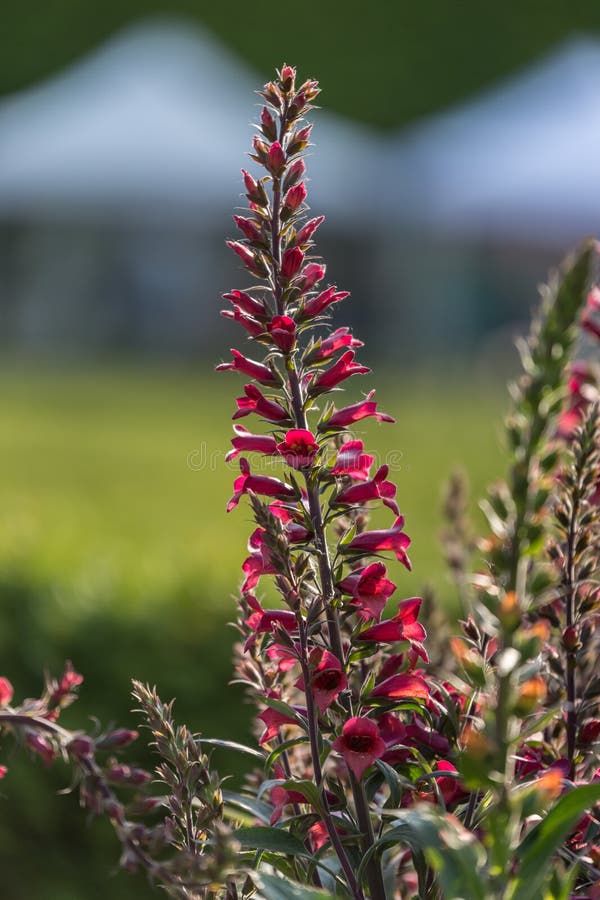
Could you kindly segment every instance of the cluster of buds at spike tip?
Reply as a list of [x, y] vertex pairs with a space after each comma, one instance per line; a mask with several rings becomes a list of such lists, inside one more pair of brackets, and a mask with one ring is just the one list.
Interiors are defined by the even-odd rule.
[[[320, 728], [333, 731], [331, 766], [341, 753], [354, 779], [360, 782], [386, 748], [377, 723], [382, 715], [399, 725], [427, 731], [414, 707], [407, 723], [394, 709], [400, 703], [426, 704], [430, 691], [420, 668], [428, 659], [424, 648], [425, 628], [417, 621], [420, 599], [400, 601], [398, 614], [380, 623], [387, 600], [396, 589], [383, 562], [369, 559], [390, 554], [410, 570], [408, 538], [387, 465], [370, 474], [374, 459], [347, 429], [367, 419], [393, 423], [392, 417], [378, 410], [372, 392], [346, 406], [327, 403], [327, 395], [370, 370], [354, 357], [363, 344], [346, 326], [331, 330], [329, 312], [349, 295], [326, 281], [326, 265], [314, 255], [313, 238], [324, 217], [307, 218], [306, 166], [302, 154], [308, 145], [311, 127], [303, 121], [320, 89], [312, 79], [297, 87], [296, 70], [285, 65], [261, 93], [265, 103], [249, 158], [263, 173], [241, 170], [249, 209], [233, 218], [242, 236], [228, 244], [243, 264], [249, 283], [223, 295], [231, 307], [222, 314], [241, 325], [254, 352], [232, 350], [233, 360], [216, 367], [248, 377], [232, 419], [255, 415], [259, 421], [251, 430], [236, 425], [228, 460], [244, 454], [227, 509], [231, 511], [245, 494], [250, 498], [256, 526], [250, 539], [240, 603], [239, 626], [248, 660], [239, 659], [238, 671], [263, 707], [258, 728], [260, 746], [276, 743], [283, 732], [304, 727], [314, 748]], [[256, 596], [262, 577], [271, 576], [285, 608], [266, 610]], [[366, 531], [367, 513], [373, 503], [389, 508], [394, 516], [388, 527]], [[325, 790], [326, 776], [314, 754], [310, 766], [317, 787]], [[365, 664], [380, 674], [364, 691]], [[291, 776], [302, 777], [284, 754], [285, 770]], [[333, 828], [324, 815], [325, 834], [336, 844]], [[355, 799], [357, 817], [364, 817], [363, 799]], [[291, 792], [296, 807], [305, 801]]]

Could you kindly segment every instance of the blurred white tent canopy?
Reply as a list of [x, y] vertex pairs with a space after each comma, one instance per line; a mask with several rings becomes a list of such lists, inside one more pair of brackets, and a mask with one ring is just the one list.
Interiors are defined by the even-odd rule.
[[[174, 20], [153, 20], [125, 30], [87, 58], [41, 85], [8, 98], [0, 104], [0, 217], [18, 214], [32, 219], [70, 215], [164, 222], [188, 220], [200, 226], [214, 213], [228, 213], [239, 200], [241, 188], [240, 167], [253, 165], [245, 155], [253, 132], [250, 123], [259, 109], [259, 98], [253, 94], [261, 80], [212, 37], [195, 27]], [[382, 152], [380, 141], [366, 130], [320, 111], [315, 117], [314, 143], [318, 152], [309, 161], [311, 206], [344, 223], [366, 217], [373, 208], [369, 173], [377, 171]]]
[[469, 237], [524, 239], [549, 243], [569, 241], [600, 230], [600, 40], [574, 37], [535, 65], [458, 108], [430, 118], [399, 135], [392, 143], [387, 168], [387, 212], [406, 225]]

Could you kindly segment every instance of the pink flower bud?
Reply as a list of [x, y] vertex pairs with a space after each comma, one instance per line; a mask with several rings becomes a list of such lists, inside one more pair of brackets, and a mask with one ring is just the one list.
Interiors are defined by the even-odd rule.
[[312, 125], [307, 125], [302, 128], [294, 132], [291, 136], [288, 145], [288, 156], [291, 156], [302, 151], [307, 147], [312, 129]]
[[56, 751], [48, 740], [37, 733], [32, 731], [27, 732], [26, 740], [27, 744], [35, 753], [41, 757], [45, 765], [48, 766], [54, 761], [56, 755]]
[[261, 165], [267, 165], [269, 158], [269, 145], [256, 134], [253, 138], [253, 147], [256, 159]]
[[252, 177], [246, 170], [241, 169], [247, 194], [249, 200], [260, 208], [266, 206], [268, 201], [267, 195], [263, 185]]
[[304, 258], [304, 254], [297, 246], [286, 250], [283, 255], [281, 267], [281, 273], [284, 278], [289, 279], [293, 278], [301, 268]]
[[600, 736], [600, 720], [590, 720], [583, 725], [580, 731], [579, 738], [580, 742], [584, 744], [592, 743], [598, 740]]
[[261, 123], [263, 134], [271, 141], [275, 140], [277, 136], [277, 130], [275, 120], [267, 108], [263, 107], [261, 114]]
[[68, 745], [67, 750], [73, 756], [81, 759], [91, 757], [94, 752], [94, 743], [91, 738], [84, 736], [80, 736], [73, 739]]
[[285, 165], [286, 158], [280, 143], [276, 140], [268, 150], [268, 156], [267, 167], [272, 174], [277, 175], [281, 174]]
[[0, 780], [4, 778], [8, 772], [8, 768], [4, 765], [0, 765]]
[[563, 645], [567, 651], [573, 651], [577, 649], [579, 645], [579, 639], [577, 630], [574, 626], [570, 626], [564, 629], [562, 636]]
[[13, 697], [14, 691], [13, 687], [11, 683], [8, 679], [4, 677], [0, 677], [0, 706], [5, 706], [10, 703]]
[[306, 171], [306, 166], [303, 159], [301, 158], [295, 161], [289, 168], [285, 177], [283, 184], [284, 191], [298, 183], [304, 175]]
[[235, 215], [233, 217], [237, 226], [247, 239], [254, 242], [260, 241], [262, 237], [260, 229], [254, 220]]
[[296, 72], [295, 68], [288, 65], [284, 65], [281, 71], [281, 75], [282, 89], [286, 92], [293, 90], [295, 80]]
[[106, 749], [126, 747], [138, 738], [138, 732], [134, 730], [122, 729], [118, 729], [108, 733], [97, 740], [96, 744], [98, 748], [104, 750]]
[[288, 190], [284, 199], [284, 206], [293, 213], [299, 208], [306, 198], [307, 194], [306, 186], [304, 182], [301, 182]]

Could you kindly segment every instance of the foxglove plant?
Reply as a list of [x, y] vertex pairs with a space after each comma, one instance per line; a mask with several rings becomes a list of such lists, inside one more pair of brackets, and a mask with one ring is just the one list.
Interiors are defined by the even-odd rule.
[[[600, 546], [600, 415], [591, 356], [570, 362], [580, 330], [590, 342], [600, 339], [598, 288], [588, 291], [596, 248], [589, 243], [547, 287], [529, 339], [521, 346], [524, 374], [512, 388], [513, 406], [506, 423], [509, 476], [491, 488], [482, 504], [491, 533], [477, 542], [468, 520], [463, 479], [454, 477], [446, 505], [445, 554], [465, 612], [460, 632], [428, 658], [421, 596], [398, 599], [385, 562], [391, 558], [410, 571], [409, 539], [387, 465], [378, 466], [351, 428], [364, 420], [394, 421], [378, 409], [372, 391], [350, 405], [336, 405], [330, 395], [355, 375], [370, 373], [355, 357], [362, 344], [346, 326], [331, 330], [329, 312], [349, 295], [325, 282], [326, 266], [315, 256], [313, 238], [324, 217], [308, 218], [305, 153], [312, 129], [304, 120], [320, 90], [312, 79], [296, 87], [296, 72], [287, 64], [260, 94], [265, 102], [250, 156], [262, 174], [242, 173], [249, 209], [233, 218], [242, 236], [228, 244], [244, 265], [250, 284], [226, 293], [225, 317], [242, 326], [254, 351], [231, 350], [232, 360], [216, 367], [248, 378], [237, 401], [229, 459], [239, 461], [228, 513], [247, 497], [254, 519], [238, 602], [236, 676], [258, 708], [254, 748], [198, 736], [173, 721], [171, 704], [163, 704], [155, 690], [134, 681], [133, 695], [159, 761], [154, 775], [118, 758], [138, 735], [124, 728], [91, 734], [58, 725], [59, 712], [70, 704], [82, 679], [69, 664], [58, 681], [48, 680], [41, 698], [14, 704], [11, 682], [0, 677], [0, 731], [16, 737], [48, 765], [61, 758], [72, 765], [83, 807], [110, 820], [120, 841], [124, 869], [141, 869], [176, 900], [286, 900], [338, 896], [356, 900], [401, 898], [491, 900], [597, 900], [600, 896], [600, 680], [594, 671], [600, 646], [598, 561]], [[240, 791], [229, 790], [210, 764], [211, 747], [236, 749], [257, 764]], [[368, 528], [368, 512], [374, 503], [391, 517], [386, 528]], [[272, 609], [258, 592], [268, 579], [280, 602]], [[256, 415], [262, 425], [251, 430], [237, 421]]]

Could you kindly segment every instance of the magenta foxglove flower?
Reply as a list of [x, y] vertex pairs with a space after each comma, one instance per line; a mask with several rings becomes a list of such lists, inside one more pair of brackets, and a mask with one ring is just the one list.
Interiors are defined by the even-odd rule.
[[353, 337], [348, 327], [340, 327], [328, 337], [321, 341], [308, 356], [307, 359], [311, 362], [321, 361], [329, 358], [341, 349], [347, 348], [352, 349], [357, 349], [364, 346], [363, 342]]
[[332, 388], [353, 375], [369, 373], [371, 370], [367, 367], [353, 362], [355, 354], [352, 350], [347, 350], [336, 363], [316, 378], [311, 387], [311, 393], [315, 394]]
[[321, 292], [319, 295], [306, 301], [302, 309], [301, 316], [303, 320], [315, 317], [322, 314], [328, 307], [343, 300], [349, 296], [349, 292], [337, 292], [335, 284]]
[[312, 465], [319, 450], [319, 446], [315, 439], [314, 435], [309, 431], [304, 429], [292, 429], [286, 433], [284, 441], [277, 445], [277, 449], [284, 458], [288, 464], [294, 468], [299, 469]]
[[14, 691], [13, 687], [10, 681], [5, 677], [0, 677], [0, 707], [8, 705], [11, 701], [13, 697]]
[[378, 759], [382, 756], [386, 749], [386, 745], [380, 735], [376, 722], [372, 719], [365, 717], [353, 717], [344, 724], [341, 735], [336, 738], [332, 744], [332, 748], [342, 755], [347, 766], [353, 773], [357, 780], [361, 779], [365, 771]]
[[245, 397], [238, 398], [236, 402], [238, 407], [237, 412], [232, 416], [233, 420], [243, 417], [252, 413], [256, 413], [263, 418], [271, 422], [276, 423], [289, 422], [290, 418], [289, 413], [276, 401], [269, 400], [263, 396], [259, 389], [254, 384], [249, 384], [244, 386]]
[[296, 339], [296, 328], [294, 320], [288, 316], [275, 316], [267, 326], [267, 329], [278, 348], [284, 353], [288, 353], [293, 349]]
[[343, 444], [339, 451], [334, 465], [331, 470], [331, 474], [337, 476], [347, 475], [355, 480], [362, 481], [368, 480], [371, 467], [374, 461], [374, 457], [368, 454], [364, 453], [364, 446], [362, 440], [351, 440]]
[[358, 609], [358, 614], [364, 618], [373, 618], [379, 620], [388, 599], [394, 593], [396, 586], [386, 578], [386, 566], [380, 562], [375, 562], [367, 566], [354, 571], [338, 584], [338, 588], [343, 592], [352, 595], [353, 603]]
[[246, 292], [238, 290], [233, 290], [223, 295], [223, 298], [228, 300], [236, 307], [255, 318], [266, 317], [266, 311], [263, 302], [253, 297]]
[[269, 574], [275, 574], [276, 570], [274, 568], [267, 549], [264, 544], [264, 536], [265, 532], [264, 528], [258, 527], [251, 535], [248, 542], [248, 550], [250, 555], [243, 563], [242, 568], [245, 578], [241, 590], [242, 594], [245, 595], [256, 587], [262, 575]]
[[296, 234], [295, 243], [298, 246], [304, 246], [311, 240], [314, 233], [324, 220], [324, 216], [319, 216], [308, 221]]
[[379, 499], [398, 516], [399, 512], [398, 506], [395, 500], [396, 490], [396, 485], [392, 482], [386, 480], [389, 469], [388, 465], [383, 465], [377, 472], [372, 480], [347, 488], [338, 494], [333, 501], [335, 505], [351, 505], [360, 504]]
[[216, 367], [216, 371], [235, 371], [246, 375], [254, 379], [265, 386], [275, 386], [281, 383], [280, 377], [268, 366], [250, 359], [246, 357], [237, 350], [232, 347], [233, 362], [220, 364]]
[[[327, 650], [316, 649], [311, 655], [311, 687], [314, 698], [319, 710], [323, 714], [330, 705], [347, 686], [347, 679], [339, 659]], [[297, 681], [297, 685], [303, 691], [306, 686], [302, 677]]]
[[[287, 724], [296, 724], [295, 719], [281, 712], [270, 707], [266, 707], [264, 711], [257, 716], [265, 724], [265, 729], [259, 740], [259, 745], [263, 745], [278, 737], [281, 726]], [[281, 696], [280, 692], [272, 690], [268, 692], [268, 697], [280, 700]]]
[[404, 516], [399, 516], [395, 521], [391, 529], [387, 529], [362, 532], [354, 537], [351, 542], [342, 548], [344, 552], [354, 553], [358, 552], [373, 553], [392, 551], [396, 557], [407, 569], [411, 569], [410, 561], [405, 551], [410, 545], [412, 539], [402, 530], [404, 525]]
[[417, 620], [422, 600], [419, 596], [399, 602], [399, 612], [392, 618], [371, 627], [360, 633], [358, 640], [390, 643], [404, 640], [415, 641], [422, 641], [426, 636], [425, 629]]
[[240, 460], [241, 475], [234, 481], [234, 493], [227, 505], [228, 513], [237, 506], [241, 497], [250, 491], [260, 495], [282, 499], [297, 497], [295, 488], [271, 476], [252, 474], [247, 460], [243, 456]]
[[263, 608], [253, 595], [247, 595], [246, 600], [252, 611], [246, 622], [252, 631], [257, 634], [273, 632], [275, 628], [282, 628], [289, 633], [294, 633], [297, 629], [297, 622], [294, 613], [288, 610], [267, 610]]
[[392, 676], [375, 686], [371, 693], [371, 697], [376, 698], [395, 700], [408, 699], [413, 699], [427, 700], [429, 695], [429, 689], [427, 684], [423, 677], [415, 674], [404, 673]]
[[322, 280], [325, 274], [326, 268], [324, 265], [316, 263], [309, 263], [302, 271], [298, 283], [298, 287], [302, 293], [303, 293], [311, 289], [317, 283]]
[[366, 400], [335, 411], [332, 415], [319, 426], [320, 430], [339, 430], [348, 427], [356, 422], [368, 417], [374, 417], [379, 421], [392, 422], [396, 421], [391, 416], [377, 412], [376, 403], [371, 400], [375, 392], [371, 391], [367, 396]]
[[231, 440], [234, 449], [228, 452], [225, 458], [227, 462], [235, 458], [242, 452], [250, 451], [268, 455], [277, 455], [277, 443], [275, 439], [268, 435], [261, 435], [253, 434], [246, 430], [243, 426], [235, 425], [234, 430], [237, 436]]

